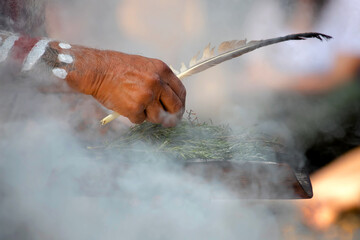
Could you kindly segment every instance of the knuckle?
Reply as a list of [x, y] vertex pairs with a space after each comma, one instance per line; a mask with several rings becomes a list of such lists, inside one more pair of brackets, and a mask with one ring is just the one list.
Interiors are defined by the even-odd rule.
[[152, 88], [156, 86], [160, 85], [161, 81], [160, 75], [155, 73], [154, 74], [150, 74], [150, 75], [147, 79], [150, 86]]
[[145, 89], [141, 95], [141, 98], [142, 102], [147, 103], [152, 101], [154, 97], [154, 94], [152, 90], [151, 89], [147, 89], [146, 91]]
[[131, 116], [133, 117], [129, 117], [129, 119], [132, 123], [137, 124], [142, 124], [140, 123], [144, 122], [145, 119], [143, 117], [139, 116]]
[[147, 105], [146, 103], [154, 97], [154, 92], [156, 88], [156, 86], [153, 86], [151, 83], [149, 84], [144, 85], [140, 88], [138, 88], [136, 94], [134, 94], [134, 98], [133, 99], [135, 104], [143, 104]]
[[139, 124], [143, 122], [144, 122], [144, 121], [146, 118], [144, 112], [139, 112], [137, 113], [133, 113], [128, 116], [128, 118], [132, 123]]
[[162, 61], [157, 59], [154, 59], [154, 63], [160, 73], [168, 73], [172, 72], [168, 65]]
[[142, 108], [142, 105], [139, 103], [132, 103], [134, 104], [129, 104], [128, 109], [129, 113], [134, 115], [135, 114], [141, 112]]

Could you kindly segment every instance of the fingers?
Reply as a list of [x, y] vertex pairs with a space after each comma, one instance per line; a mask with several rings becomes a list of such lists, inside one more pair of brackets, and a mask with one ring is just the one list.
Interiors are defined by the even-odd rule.
[[163, 89], [160, 96], [160, 99], [153, 102], [146, 108], [146, 116], [147, 116], [146, 120], [154, 123], [161, 124], [165, 127], [172, 127], [176, 125], [181, 118], [184, 112], [184, 107], [182, 102], [174, 91], [166, 84], [164, 84]]
[[186, 90], [180, 79], [177, 77], [165, 63], [159, 60], [155, 59], [152, 60], [154, 64], [158, 70], [162, 80], [163, 81], [169, 85], [170, 87], [175, 93], [181, 101], [184, 107], [185, 107], [186, 92]]
[[160, 96], [160, 100], [166, 111], [172, 114], [179, 114], [181, 118], [184, 110], [184, 106], [182, 102], [178, 96], [168, 85], [164, 84], [163, 89], [163, 90]]
[[162, 116], [165, 111], [163, 108], [163, 107], [160, 102], [156, 102], [154, 101], [153, 103], [149, 105], [146, 109], [146, 120], [153, 123], [160, 124], [163, 122], [163, 118]]
[[[144, 98], [132, 99], [130, 102], [126, 101], [121, 102], [127, 106], [127, 110], [119, 109], [120, 110], [115, 109], [117, 112], [121, 113], [125, 112], [124, 116], [128, 117], [132, 123], [139, 124], [146, 120], [153, 123], [161, 124], [165, 127], [171, 127], [175, 126], [181, 118], [184, 112], [184, 107], [181, 100], [173, 90], [165, 83], [159, 84], [158, 89], [160, 93], [158, 97], [152, 100], [151, 104], [146, 104]], [[146, 106], [144, 110], [144, 105]]]
[[175, 127], [179, 120], [178, 115], [179, 114], [172, 114], [167, 112], [163, 109], [163, 105], [159, 102], [154, 102], [146, 108], [146, 116], [147, 116], [146, 120], [153, 123], [160, 124], [165, 127]]
[[185, 108], [186, 90], [179, 78], [177, 78], [170, 70], [170, 73], [162, 77], [163, 81], [167, 83], [173, 91], [178, 97], [182, 103], [182, 104]]
[[[173, 73], [167, 65], [161, 61], [156, 59], [149, 59], [141, 56], [121, 55], [121, 59], [129, 64], [120, 64], [118, 68], [112, 70], [115, 74], [107, 74], [102, 83], [95, 97], [105, 106], [116, 111], [120, 114], [129, 118], [130, 121], [136, 124], [139, 124], [146, 120], [154, 123], [161, 124], [166, 127], [175, 126], [182, 116], [184, 112], [185, 104], [186, 92], [185, 88], [179, 79]], [[123, 66], [131, 66], [124, 69]], [[114, 63], [119, 60], [113, 59]], [[106, 68], [109, 66], [103, 66]]]
[[131, 115], [128, 116], [128, 117], [131, 122], [135, 124], [139, 124], [143, 123], [146, 119], [146, 115], [144, 111]]

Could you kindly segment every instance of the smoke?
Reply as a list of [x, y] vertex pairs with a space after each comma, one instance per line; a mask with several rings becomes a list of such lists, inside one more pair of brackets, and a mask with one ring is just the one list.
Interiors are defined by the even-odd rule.
[[[262, 203], [244, 202], [238, 201], [226, 187], [215, 182], [207, 182], [200, 177], [184, 171], [183, 166], [170, 161], [165, 156], [149, 154], [146, 158], [115, 151], [102, 155], [88, 150], [86, 146], [95, 146], [112, 137], [101, 134], [98, 122], [105, 114], [100, 111], [100, 116], [96, 116], [98, 105], [90, 97], [67, 92], [67, 88], [51, 92], [55, 79], [49, 79], [45, 71], [38, 70], [34, 75], [22, 78], [14, 76], [6, 70], [2, 68], [3, 77], [0, 91], [1, 115], [0, 143], [0, 239], [113, 239], [114, 237], [122, 239], [182, 239], [186, 238], [211, 239], [239, 239], [239, 235], [252, 239], [262, 239], [268, 235], [273, 239], [278, 239], [281, 234], [277, 218], [271, 208]], [[112, 135], [121, 134], [121, 131], [109, 130]], [[141, 145], [142, 150], [151, 146]], [[258, 225], [263, 226], [259, 232]], [[83, 122], [84, 118], [91, 122]]]
[[[0, 144], [1, 171], [0, 226], [0, 239], [113, 239], [114, 237], [122, 239], [182, 239], [186, 238], [209, 239], [239, 239], [239, 235], [252, 239], [261, 239], [268, 235], [268, 239], [279, 239], [280, 234], [275, 216], [272, 215], [271, 210], [262, 204], [233, 201], [226, 202], [213, 200], [210, 193], [220, 187], [203, 181], [195, 176], [183, 172], [179, 166], [160, 158], [152, 160], [152, 165], [141, 161], [145, 159], [124, 159], [120, 154], [111, 154], [105, 159], [100, 159], [89, 153], [83, 145], [73, 137], [72, 132], [63, 122], [52, 119], [29, 123], [19, 122], [8, 124]], [[231, 194], [222, 189], [224, 198], [232, 199]], [[128, 163], [135, 160], [139, 163]], [[260, 231], [257, 226], [262, 226]]]

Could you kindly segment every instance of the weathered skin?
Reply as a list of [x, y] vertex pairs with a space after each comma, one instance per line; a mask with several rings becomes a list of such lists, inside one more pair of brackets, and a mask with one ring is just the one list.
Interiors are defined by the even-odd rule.
[[68, 50], [60, 49], [57, 42], [51, 42], [50, 47], [63, 53], [67, 53], [74, 56], [75, 62], [69, 67], [66, 79], [70, 87], [82, 93], [91, 95], [107, 108], [111, 109], [128, 118], [134, 123], [141, 123], [146, 120], [155, 123], [161, 124], [167, 127], [174, 126], [183, 114], [185, 105], [186, 90], [180, 80], [177, 78], [166, 64], [159, 60], [136, 55], [131, 55], [113, 51], [93, 49], [74, 45]]

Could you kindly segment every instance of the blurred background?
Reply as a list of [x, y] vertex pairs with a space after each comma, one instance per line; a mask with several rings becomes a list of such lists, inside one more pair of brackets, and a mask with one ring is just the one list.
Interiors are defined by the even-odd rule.
[[[321, 42], [316, 39], [287, 42], [257, 50], [184, 80], [188, 95], [187, 108], [196, 112], [199, 119], [221, 124], [230, 124], [231, 128], [255, 126], [261, 131], [280, 137], [300, 155], [303, 163], [311, 173], [314, 195], [313, 199], [300, 201], [281, 201], [288, 207], [276, 206], [271, 213], [283, 216], [279, 222], [280, 235], [273, 239], [360, 239], [360, 134], [359, 116], [360, 112], [360, 6], [356, 0], [242, 0], [216, 1], [194, 0], [104, 0], [100, 2], [95, 0], [48, 0], [45, 27], [49, 37], [76, 44], [103, 49], [108, 49], [160, 59], [177, 69], [210, 42], [214, 47], [224, 41], [236, 39], [260, 40], [294, 33], [317, 31], [332, 36], [333, 40]], [[92, 127], [104, 116], [105, 112], [95, 110], [86, 114], [97, 114]], [[129, 125], [126, 119], [121, 119], [122, 124]], [[291, 214], [286, 209], [295, 209]]]

